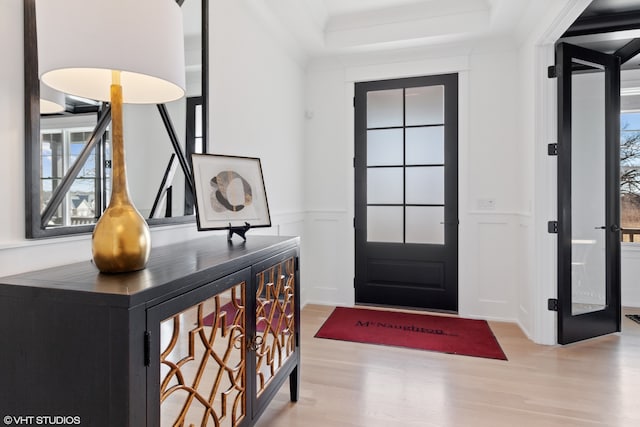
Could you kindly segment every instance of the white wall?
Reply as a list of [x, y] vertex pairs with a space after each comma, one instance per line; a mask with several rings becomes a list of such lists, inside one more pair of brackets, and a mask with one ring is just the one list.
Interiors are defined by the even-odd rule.
[[[260, 158], [271, 215], [273, 227], [253, 230], [249, 234], [301, 235], [301, 274], [303, 278], [307, 276], [306, 269], [310, 261], [305, 251], [307, 240], [304, 234], [304, 219], [303, 173], [305, 72], [300, 59], [285, 46], [279, 43], [278, 39], [255, 14], [255, 10], [245, 2], [219, 0], [210, 5], [210, 56], [209, 60], [210, 78], [210, 126], [209, 153], [254, 157]], [[302, 305], [306, 304], [308, 287], [304, 280], [301, 292]]]
[[0, 156], [0, 193], [2, 197], [2, 207], [0, 211], [0, 234], [2, 241], [19, 240], [24, 234], [24, 185], [23, 172], [24, 154], [23, 150], [24, 132], [23, 128], [24, 104], [22, 37], [22, 2], [18, 0], [0, 2], [0, 51], [3, 56], [3, 63], [12, 65], [0, 67], [0, 143], [3, 147], [3, 156]]
[[302, 165], [304, 106], [304, 69], [272, 39], [267, 30], [253, 14], [253, 9], [242, 2], [220, 0], [211, 5], [210, 74], [211, 87], [210, 116], [210, 151], [217, 154], [228, 154], [261, 158], [270, 205], [274, 212], [280, 214], [301, 213], [303, 205]]
[[[530, 3], [531, 13], [526, 13], [522, 28], [530, 28], [519, 33], [519, 56], [518, 60], [519, 80], [519, 102], [520, 154], [520, 162], [524, 175], [522, 198], [529, 215], [520, 264], [521, 269], [518, 305], [518, 322], [528, 336], [538, 343], [556, 344], [556, 313], [546, 310], [547, 299], [557, 297], [557, 272], [556, 236], [547, 233], [547, 222], [557, 217], [556, 201], [556, 160], [546, 154], [546, 145], [556, 141], [556, 113], [555, 80], [547, 78], [547, 67], [554, 63], [553, 44], [589, 4], [592, 0], [548, 0]], [[527, 17], [542, 16], [534, 26], [526, 25]]]
[[[519, 186], [522, 179], [518, 163], [517, 100], [517, 54], [511, 47], [496, 42], [473, 54], [460, 47], [452, 52], [463, 51], [463, 55], [453, 56], [450, 49], [426, 52], [409, 51], [380, 55], [364, 55], [318, 60], [309, 67], [307, 87], [306, 171], [306, 205], [309, 210], [307, 232], [308, 237], [307, 256], [324, 261], [314, 265], [305, 283], [311, 286], [309, 299], [315, 302], [345, 305], [353, 305], [353, 166], [353, 82], [360, 81], [459, 72], [459, 100], [460, 132], [459, 138], [460, 278], [460, 313], [465, 316], [509, 320], [516, 320], [518, 255], [522, 210]], [[495, 200], [495, 208], [487, 211], [482, 199]]]
[[304, 190], [307, 213], [305, 232], [307, 239], [305, 250], [307, 259], [323, 261], [309, 263], [305, 272], [305, 286], [308, 290], [308, 297], [312, 302], [336, 305], [351, 305], [354, 299], [353, 287], [354, 261], [352, 249], [353, 245], [353, 229], [352, 224], [353, 210], [349, 192], [353, 185], [352, 159], [353, 155], [353, 144], [349, 144], [349, 131], [352, 127], [348, 120], [353, 90], [346, 87], [343, 67], [339, 64], [326, 63], [310, 67], [307, 73], [306, 89], [307, 97], [306, 105]]
[[[303, 230], [302, 164], [304, 108], [304, 70], [290, 53], [280, 46], [252, 15], [238, 2], [217, 0], [210, 3], [211, 52], [210, 57], [210, 86], [211, 148], [216, 153], [261, 157], [274, 227], [250, 232], [300, 236]], [[25, 240], [24, 183], [24, 138], [22, 0], [0, 1], [0, 48], [5, 66], [0, 68], [0, 142], [3, 146], [3, 154], [0, 158], [0, 194], [2, 201], [0, 212], [0, 276], [69, 262], [90, 260], [90, 235], [32, 241]], [[207, 235], [197, 232], [195, 224], [185, 226], [152, 228], [152, 244], [156, 246]]]
[[[519, 130], [517, 126], [517, 55], [515, 50], [509, 50], [470, 55], [469, 141], [468, 154], [467, 168], [460, 168], [461, 182], [468, 182], [467, 204], [467, 233], [460, 236], [460, 262], [461, 278], [466, 278], [465, 282], [461, 282], [460, 293], [461, 313], [486, 318], [516, 320], [518, 280], [518, 258], [524, 210], [520, 196], [523, 176], [518, 160], [518, 146]], [[483, 209], [483, 200], [495, 200], [495, 210]], [[461, 222], [465, 213], [461, 208]]]

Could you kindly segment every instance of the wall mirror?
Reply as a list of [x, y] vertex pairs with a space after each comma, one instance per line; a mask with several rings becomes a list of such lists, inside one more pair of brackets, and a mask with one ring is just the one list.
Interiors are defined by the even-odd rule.
[[[108, 104], [62, 94], [56, 94], [63, 99], [64, 111], [45, 114], [44, 101], [50, 97], [51, 89], [41, 86], [38, 77], [38, 59], [35, 14], [35, 0], [24, 0], [25, 108], [25, 166], [26, 238], [39, 238], [91, 232], [95, 223], [108, 204], [110, 195], [110, 109]], [[157, 105], [124, 105], [124, 118], [126, 161], [130, 194], [134, 204], [151, 226], [182, 223], [196, 221], [191, 176], [191, 153], [207, 153], [208, 31], [208, 0], [175, 0], [181, 7], [184, 19], [185, 57], [187, 92], [185, 97], [172, 103]]]

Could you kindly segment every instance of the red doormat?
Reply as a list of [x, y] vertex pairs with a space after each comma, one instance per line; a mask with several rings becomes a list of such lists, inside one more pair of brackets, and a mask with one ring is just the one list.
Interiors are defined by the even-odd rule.
[[357, 342], [395, 346], [478, 357], [507, 360], [505, 355], [486, 321], [400, 312], [338, 307], [332, 313], [314, 337]]
[[[226, 325], [220, 325], [221, 329], [224, 326], [229, 326], [233, 324], [237, 311], [238, 311], [231, 301], [229, 301], [220, 308], [220, 312], [226, 313]], [[216, 312], [214, 311], [203, 317], [203, 326], [213, 326], [214, 320], [215, 320]]]
[[[257, 332], [264, 332], [268, 324], [267, 319], [270, 315], [271, 305], [271, 301], [263, 301], [264, 307], [264, 312], [260, 313], [261, 317], [257, 319], [256, 326]], [[272, 330], [277, 329], [279, 333], [286, 329], [287, 323], [286, 318], [280, 319], [280, 309], [277, 307], [273, 307], [274, 312], [272, 319]], [[220, 311], [226, 313], [226, 324], [229, 325], [233, 324], [237, 311], [237, 310], [232, 301], [230, 301], [220, 307]], [[203, 326], [213, 326], [215, 312], [213, 312], [203, 317]], [[291, 314], [290, 304], [285, 307], [285, 316], [289, 317]]]

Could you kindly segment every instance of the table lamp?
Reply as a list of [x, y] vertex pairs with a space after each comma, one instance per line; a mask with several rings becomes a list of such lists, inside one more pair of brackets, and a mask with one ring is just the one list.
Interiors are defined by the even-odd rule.
[[65, 95], [62, 93], [53, 89], [46, 85], [41, 83], [40, 86], [40, 114], [52, 114], [59, 113], [65, 111], [66, 105], [65, 99]]
[[112, 195], [108, 206], [96, 224], [92, 238], [93, 261], [102, 273], [120, 273], [145, 269], [151, 247], [148, 225], [130, 200], [126, 175], [122, 107], [122, 103], [155, 104], [169, 102], [181, 98], [185, 92], [185, 67], [183, 26], [181, 9], [174, 0], [36, 0], [36, 14], [39, 76], [43, 83], [61, 92], [111, 103], [112, 177]]

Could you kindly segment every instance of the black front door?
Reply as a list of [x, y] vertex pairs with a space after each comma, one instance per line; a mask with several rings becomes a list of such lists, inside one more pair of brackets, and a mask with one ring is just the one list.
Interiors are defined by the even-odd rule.
[[565, 344], [619, 331], [621, 318], [620, 283], [620, 186], [619, 182], [620, 160], [620, 59], [615, 56], [560, 42], [556, 50], [556, 71], [558, 80], [558, 343]]
[[362, 303], [458, 311], [458, 188], [457, 178], [458, 112], [458, 74], [443, 75], [357, 83], [355, 89], [355, 230], [356, 271], [355, 286], [356, 303]]

